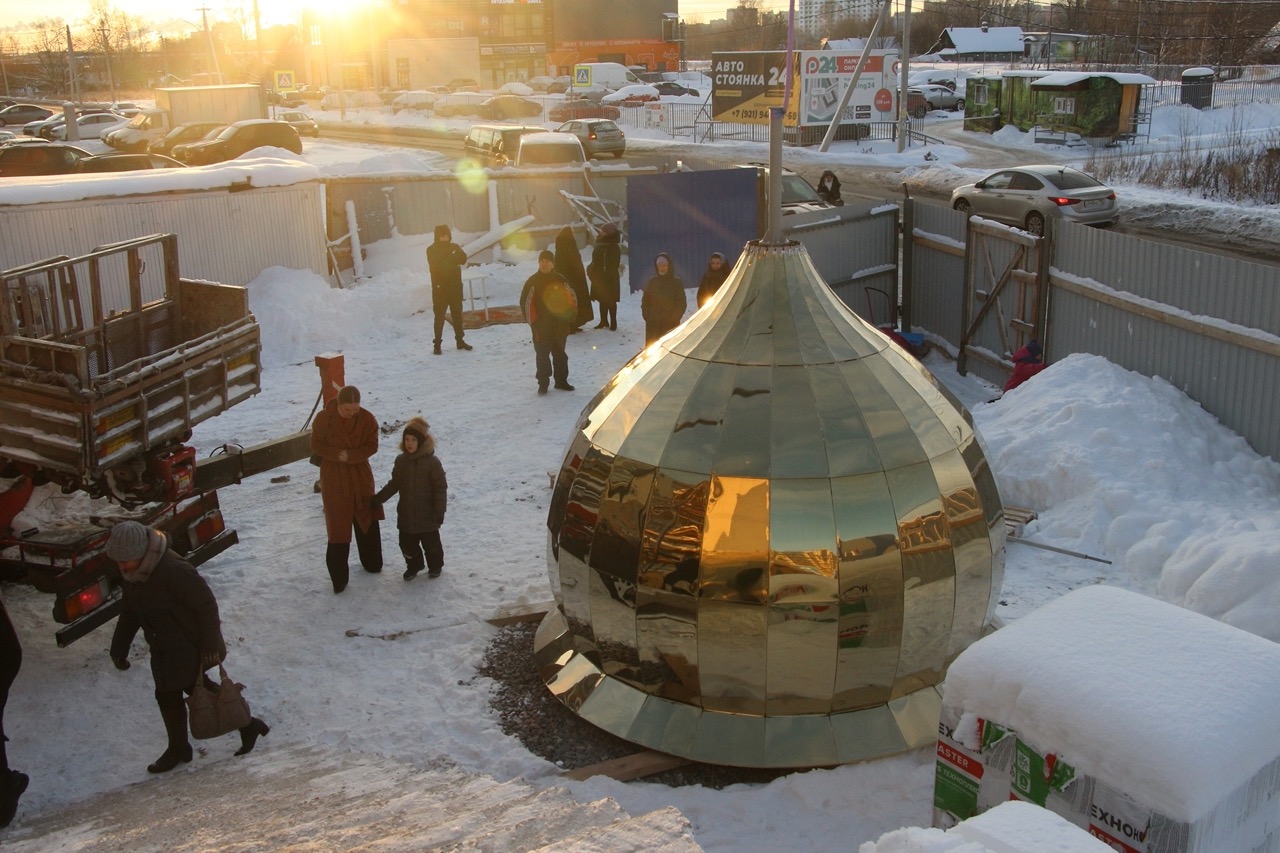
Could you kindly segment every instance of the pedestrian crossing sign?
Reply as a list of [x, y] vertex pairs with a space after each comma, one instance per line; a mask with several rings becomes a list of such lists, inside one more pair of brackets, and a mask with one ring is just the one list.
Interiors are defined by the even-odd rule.
[[592, 85], [592, 70], [590, 66], [583, 65], [575, 66], [574, 79], [574, 86], [588, 86]]
[[275, 83], [274, 88], [278, 91], [287, 91], [295, 89], [294, 70], [278, 70], [274, 72]]

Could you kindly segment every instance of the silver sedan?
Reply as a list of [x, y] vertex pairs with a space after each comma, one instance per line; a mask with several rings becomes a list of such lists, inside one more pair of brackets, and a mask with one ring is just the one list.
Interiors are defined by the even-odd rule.
[[1115, 191], [1080, 170], [1060, 165], [1031, 165], [997, 171], [974, 183], [961, 186], [953, 191], [950, 201], [954, 209], [1009, 224], [1036, 235], [1043, 235], [1046, 219], [1053, 217], [1082, 224], [1104, 226], [1114, 224], [1118, 215], [1118, 203]]
[[925, 99], [928, 110], [942, 109], [956, 111], [963, 111], [965, 106], [965, 99], [949, 87], [937, 84], [922, 84], [918, 86], [911, 86], [909, 90], [917, 92]]

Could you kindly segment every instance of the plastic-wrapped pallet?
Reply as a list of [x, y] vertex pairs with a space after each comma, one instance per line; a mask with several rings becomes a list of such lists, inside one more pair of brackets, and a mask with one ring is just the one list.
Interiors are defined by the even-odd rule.
[[1280, 726], [1274, 721], [1280, 702], [1280, 645], [1179, 607], [1119, 589], [1097, 586], [1074, 591], [968, 647], [948, 669], [939, 734], [934, 804], [934, 827], [948, 827], [1012, 798], [1045, 806], [1123, 853], [1280, 853]]

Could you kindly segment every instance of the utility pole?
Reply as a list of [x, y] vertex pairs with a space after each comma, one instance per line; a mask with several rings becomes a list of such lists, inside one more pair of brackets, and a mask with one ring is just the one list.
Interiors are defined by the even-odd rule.
[[[71, 87], [71, 92], [74, 100], [78, 102], [81, 100], [78, 80], [78, 76], [70, 26], [66, 24], [65, 28], [67, 51], [68, 74]], [[5, 84], [6, 88], [6, 94], [8, 94], [8, 85], [6, 76]]]
[[116, 101], [116, 89], [111, 64], [109, 41], [108, 37], [109, 33], [105, 18], [101, 19], [99, 31], [102, 38], [105, 59], [110, 91], [110, 100], [113, 105]]
[[911, 0], [905, 0], [904, 6], [902, 32], [902, 52], [900, 58], [899, 124], [899, 130], [896, 147], [897, 152], [903, 152], [907, 142], [907, 131], [908, 119], [907, 115], [908, 99], [908, 89], [910, 46]]
[[208, 7], [199, 7], [202, 14], [202, 21], [208, 44], [210, 54], [214, 71], [216, 75], [218, 84], [221, 85], [223, 81], [214, 47], [211, 31], [208, 24], [207, 15]]

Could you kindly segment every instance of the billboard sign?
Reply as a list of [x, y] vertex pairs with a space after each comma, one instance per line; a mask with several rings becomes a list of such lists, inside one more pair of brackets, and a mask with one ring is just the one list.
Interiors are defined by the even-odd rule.
[[[786, 118], [787, 126], [825, 126], [830, 124], [844, 92], [852, 78], [861, 52], [823, 51], [800, 51], [797, 62], [800, 74], [800, 86], [794, 87]], [[841, 120], [840, 124], [892, 120], [896, 115], [896, 74], [899, 67], [897, 51], [878, 51], [869, 56]]]
[[785, 81], [785, 51], [712, 53], [712, 111], [714, 120], [739, 123], [768, 124], [770, 107], [783, 107]]

